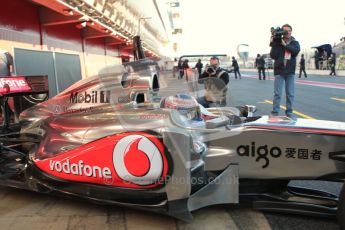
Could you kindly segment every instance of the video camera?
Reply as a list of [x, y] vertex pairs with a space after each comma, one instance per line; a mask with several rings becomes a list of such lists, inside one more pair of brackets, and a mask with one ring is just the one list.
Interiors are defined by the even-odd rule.
[[274, 28], [275, 27], [271, 27], [271, 33], [274, 37], [278, 37], [281, 38], [282, 36], [287, 34], [288, 32], [288, 31], [281, 29], [283, 28], [278, 27]]
[[212, 75], [216, 73], [217, 69], [217, 67], [212, 65], [208, 65], [205, 71], [210, 75]]
[[280, 43], [283, 35], [285, 35], [289, 32], [287, 31], [286, 31], [279, 27], [273, 28], [275, 27], [271, 27], [271, 33], [273, 37], [273, 42], [278, 43]]

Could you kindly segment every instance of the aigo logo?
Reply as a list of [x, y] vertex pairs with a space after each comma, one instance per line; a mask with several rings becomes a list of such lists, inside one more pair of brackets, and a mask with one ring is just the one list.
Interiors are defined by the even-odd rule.
[[154, 136], [141, 133], [130, 134], [123, 137], [117, 142], [113, 151], [113, 162], [116, 174], [122, 179], [127, 182], [142, 186], [146, 186], [158, 183], [160, 180], [164, 179], [167, 174], [168, 168], [167, 160], [164, 154], [164, 147], [160, 141]]

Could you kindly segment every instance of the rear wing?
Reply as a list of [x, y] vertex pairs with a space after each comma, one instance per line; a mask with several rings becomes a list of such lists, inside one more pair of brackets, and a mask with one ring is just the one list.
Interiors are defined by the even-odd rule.
[[[23, 104], [21, 100], [22, 97], [35, 97], [36, 94], [45, 94], [44, 100], [49, 97], [48, 76], [10, 76], [0, 77], [0, 102], [2, 117], [3, 118], [2, 125], [2, 132], [7, 132], [12, 129], [10, 128], [11, 124], [11, 106], [15, 116], [14, 121], [18, 120], [18, 115], [23, 109]], [[14, 100], [9, 101], [12, 96]], [[32, 107], [32, 104], [28, 105]], [[9, 105], [12, 104], [12, 106]]]
[[0, 96], [3, 97], [9, 97], [25, 95], [40, 94], [44, 93], [47, 94], [49, 93], [48, 80], [48, 76], [46, 75], [38, 76], [18, 76], [4, 77], [0, 77]]

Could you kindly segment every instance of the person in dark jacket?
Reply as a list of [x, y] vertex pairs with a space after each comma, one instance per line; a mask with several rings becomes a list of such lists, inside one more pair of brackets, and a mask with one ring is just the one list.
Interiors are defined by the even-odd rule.
[[182, 66], [184, 74], [186, 81], [188, 81], [188, 76], [189, 78], [188, 74], [189, 64], [188, 65], [189, 61], [188, 59], [185, 59], [182, 64]]
[[11, 54], [5, 50], [0, 49], [0, 76], [11, 76], [13, 71], [13, 58]]
[[182, 79], [184, 75], [184, 72], [183, 63], [181, 59], [178, 61], [178, 63], [177, 67], [179, 72], [178, 79]]
[[195, 66], [196, 70], [197, 69], [199, 77], [199, 79], [202, 71], [203, 65], [203, 63], [201, 61], [201, 59], [198, 59], [198, 61]]
[[237, 75], [238, 73], [240, 80], [241, 78], [241, 74], [239, 70], [239, 66], [237, 61], [233, 55], [232, 57], [232, 65], [235, 75], [235, 79], [237, 79]]
[[[13, 58], [11, 54], [8, 51], [0, 49], [0, 76], [3, 77], [9, 77], [12, 75], [13, 69]], [[9, 126], [9, 119], [6, 118], [9, 118], [13, 113], [13, 112], [10, 107], [14, 108], [14, 101], [11, 97], [6, 99], [5, 97], [0, 97], [0, 112], [3, 119], [2, 124], [3, 129], [7, 129]]]
[[331, 70], [330, 75], [334, 74], [335, 77], [336, 75], [335, 70], [336, 60], [335, 55], [333, 52], [330, 56], [330, 62]]
[[274, 83], [274, 88], [273, 109], [271, 113], [274, 117], [275, 116], [279, 115], [281, 96], [283, 87], [285, 82], [286, 102], [286, 110], [285, 112], [286, 116], [291, 117], [293, 116], [293, 103], [294, 99], [295, 79], [294, 81], [296, 66], [296, 57], [300, 51], [300, 47], [299, 43], [295, 38], [291, 36], [292, 28], [289, 24], [285, 24], [281, 28], [287, 32], [280, 40], [271, 35], [271, 40], [270, 44], [271, 48], [270, 54], [271, 58], [275, 60], [274, 65], [274, 74], [275, 78]]
[[200, 104], [207, 108], [211, 106], [212, 104], [220, 106], [226, 106], [227, 86], [229, 82], [229, 76], [228, 72], [223, 69], [219, 67], [219, 60], [216, 56], [212, 56], [210, 60], [210, 64], [206, 66], [204, 72], [200, 75], [200, 79], [203, 81], [205, 89], [205, 96], [201, 97], [197, 99]]
[[314, 58], [315, 68], [318, 69], [319, 69], [319, 65], [320, 57], [318, 50], [315, 50], [314, 54]]
[[259, 78], [260, 81], [262, 79], [261, 76], [261, 72], [263, 76], [263, 81], [264, 79], [265, 81], [265, 62], [264, 57], [259, 54], [257, 54], [257, 57], [255, 61], [255, 66], [258, 70]]
[[306, 79], [307, 77], [307, 75], [305, 69], [305, 61], [304, 54], [301, 55], [300, 63], [299, 63], [300, 65], [299, 78], [301, 78], [302, 70]]

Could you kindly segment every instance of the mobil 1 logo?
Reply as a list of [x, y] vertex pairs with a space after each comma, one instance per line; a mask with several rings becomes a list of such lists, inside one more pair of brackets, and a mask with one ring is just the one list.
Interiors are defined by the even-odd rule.
[[90, 104], [99, 103], [110, 103], [110, 91], [108, 90], [100, 90], [102, 91], [80, 92], [72, 92], [70, 96], [70, 103], [92, 103]]

